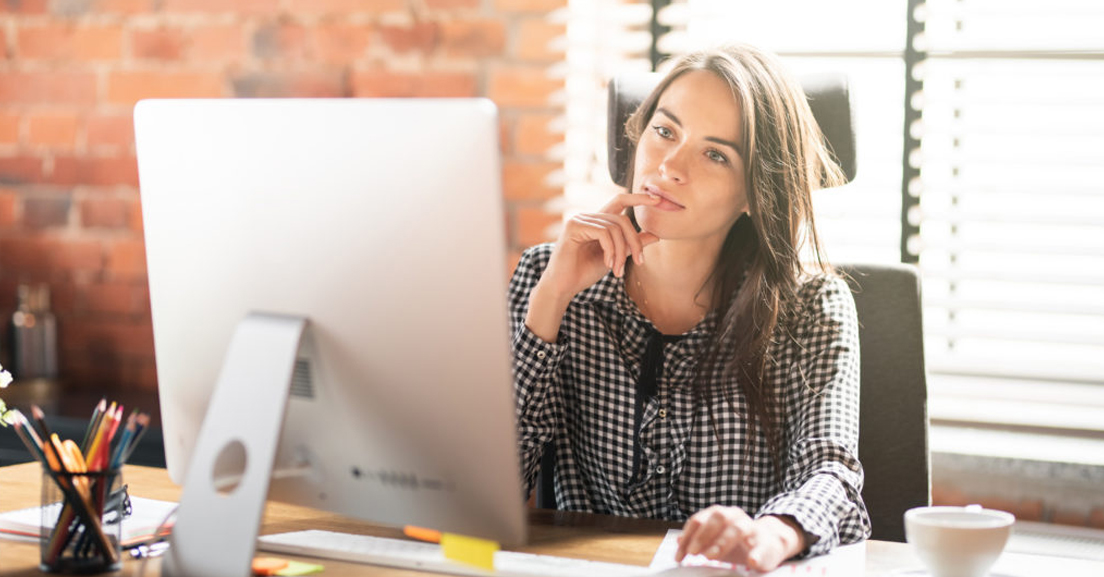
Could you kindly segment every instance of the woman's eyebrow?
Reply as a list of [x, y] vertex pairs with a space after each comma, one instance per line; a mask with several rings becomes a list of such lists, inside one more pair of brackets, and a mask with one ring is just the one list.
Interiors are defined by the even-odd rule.
[[705, 140], [723, 145], [729, 147], [739, 154], [742, 154], [741, 150], [737, 143], [716, 137], [705, 137]]
[[[738, 144], [735, 142], [716, 137], [705, 137], [705, 140], [723, 145], [729, 147], [739, 154], [743, 154]], [[682, 123], [678, 117], [670, 111], [662, 107], [656, 108], [656, 113], [661, 113], [668, 117], [672, 122], [681, 127]]]
[[681, 127], [682, 124], [678, 117], [668, 110], [662, 107], [656, 108], [656, 113], [661, 113], [668, 117], [677, 125]]

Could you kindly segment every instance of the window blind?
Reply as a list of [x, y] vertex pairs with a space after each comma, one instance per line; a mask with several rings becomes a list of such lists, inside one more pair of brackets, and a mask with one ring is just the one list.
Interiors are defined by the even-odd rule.
[[900, 262], [901, 216], [901, 173], [904, 87], [905, 2], [901, 0], [838, 0], [830, 3], [813, 0], [679, 0], [662, 9], [658, 17], [672, 29], [659, 43], [664, 53], [677, 54], [728, 42], [746, 42], [777, 53], [795, 74], [833, 72], [846, 74], [850, 85], [856, 130], [858, 174], [852, 183], [836, 189], [818, 191], [813, 197], [818, 229], [830, 260], [841, 262]]
[[567, 7], [550, 15], [553, 20], [566, 23], [565, 62], [552, 73], [562, 74], [565, 79], [564, 115], [558, 128], [564, 131], [564, 145], [556, 153], [562, 155], [563, 171], [555, 176], [565, 189], [561, 204], [550, 208], [563, 212], [565, 216], [586, 210], [594, 210], [607, 202], [610, 196], [618, 191], [608, 175], [606, 145], [607, 84], [612, 75], [630, 71], [647, 71], [651, 69], [649, 54], [653, 40], [649, 27], [652, 16], [651, 3], [620, 0], [569, 0]]
[[1104, 33], [1104, 4], [1089, 0], [928, 0], [910, 14], [924, 24], [915, 42], [928, 55], [919, 69], [923, 87], [914, 102], [923, 112], [915, 129], [920, 145], [911, 158], [920, 171], [919, 205], [909, 217], [921, 230], [907, 245], [918, 256], [923, 275], [927, 358], [932, 373], [1036, 381], [1104, 384]]
[[[661, 53], [675, 54], [724, 42], [745, 41], [777, 52], [797, 74], [830, 71], [846, 73], [851, 85], [857, 135], [858, 175], [853, 183], [814, 195], [818, 226], [832, 261], [917, 262], [923, 275], [926, 351], [934, 398], [968, 381], [971, 394], [992, 398], [1038, 385], [1064, 390], [1059, 383], [1104, 384], [1104, 33], [1104, 4], [1091, 0], [842, 0], [828, 3], [811, 0], [675, 0], [659, 10], [655, 18], [671, 31], [656, 40]], [[569, 97], [569, 144], [566, 149], [567, 198], [589, 209], [601, 203], [581, 198], [609, 193], [604, 140], [605, 83], [624, 61], [639, 69], [647, 66], [647, 25], [652, 3], [570, 2], [574, 15], [593, 23], [576, 25], [589, 33], [574, 39], [582, 52], [598, 47], [579, 82], [591, 89], [588, 107], [570, 111], [577, 95]], [[923, 58], [911, 71], [916, 92], [906, 95], [906, 47]], [[905, 133], [906, 101], [916, 119]], [[624, 7], [634, 18], [610, 16]], [[636, 42], [612, 42], [625, 33]]]

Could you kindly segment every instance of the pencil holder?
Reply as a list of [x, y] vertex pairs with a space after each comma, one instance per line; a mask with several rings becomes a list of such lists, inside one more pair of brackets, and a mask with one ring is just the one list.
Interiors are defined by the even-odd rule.
[[122, 475], [120, 469], [81, 473], [59, 473], [44, 468], [42, 484], [42, 529], [40, 541], [40, 570], [53, 573], [99, 573], [121, 569], [121, 538], [122, 522], [127, 504], [126, 492], [122, 484]]

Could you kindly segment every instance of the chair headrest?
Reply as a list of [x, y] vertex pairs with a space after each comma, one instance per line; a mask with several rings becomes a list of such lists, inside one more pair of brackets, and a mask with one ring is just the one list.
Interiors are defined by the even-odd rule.
[[[848, 182], [854, 179], [857, 171], [855, 153], [855, 142], [849, 88], [846, 77], [841, 74], [820, 74], [800, 77], [801, 84], [807, 96], [812, 112], [824, 135], [829, 149], [836, 158]], [[628, 118], [660, 81], [663, 76], [659, 73], [636, 73], [616, 76], [609, 83], [607, 144], [609, 171], [614, 183], [625, 187], [632, 146], [626, 135], [625, 125]]]

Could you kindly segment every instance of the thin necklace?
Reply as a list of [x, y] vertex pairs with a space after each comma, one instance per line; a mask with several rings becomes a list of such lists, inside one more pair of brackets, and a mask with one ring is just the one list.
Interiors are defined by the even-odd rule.
[[[630, 269], [632, 272], [633, 280], [632, 284], [635, 286], [637, 294], [637, 307], [641, 314], [650, 320], [652, 319], [648, 313], [650, 307], [646, 292], [642, 284], [639, 279], [639, 273], [636, 273], [634, 269]], [[704, 319], [708, 311], [703, 309], [693, 325], [696, 325]], [[695, 307], [702, 308], [695, 302]]]
[[633, 276], [632, 283], [635, 287], [637, 295], [636, 302], [638, 310], [646, 317], [648, 316], [645, 311], [649, 306], [649, 302], [645, 291], [639, 279], [639, 273], [635, 273], [635, 267], [629, 269]]

